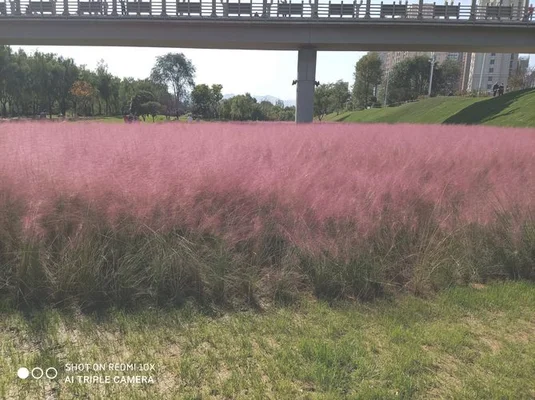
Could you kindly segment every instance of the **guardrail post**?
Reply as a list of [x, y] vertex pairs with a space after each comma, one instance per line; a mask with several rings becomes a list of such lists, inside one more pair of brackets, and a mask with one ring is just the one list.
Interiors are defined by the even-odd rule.
[[370, 18], [370, 12], [371, 0], [366, 0], [366, 9], [365, 18]]
[[422, 19], [423, 17], [423, 0], [419, 0], [418, 13], [418, 19]]
[[162, 0], [162, 11], [160, 15], [165, 17], [166, 15], [167, 17], [166, 10], [166, 0]]
[[477, 0], [472, 0], [471, 7], [470, 17], [469, 20], [475, 20], [476, 18]]
[[68, 16], [69, 14], [68, 0], [64, 0], [63, 3], [63, 7], [64, 9], [62, 15], [64, 16]]

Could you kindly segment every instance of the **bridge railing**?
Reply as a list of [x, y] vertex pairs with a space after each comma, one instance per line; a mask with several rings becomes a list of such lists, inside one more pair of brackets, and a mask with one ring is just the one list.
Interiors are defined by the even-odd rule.
[[15, 17], [33, 16], [48, 17], [53, 16], [113, 18], [148, 18], [152, 17], [187, 18], [271, 19], [340, 19], [345, 21], [373, 19], [384, 20], [428, 20], [448, 22], [459, 20], [466, 20], [496, 22], [522, 21], [527, 11], [521, 5], [517, 7], [500, 5], [498, 2], [475, 6], [450, 3], [429, 3], [387, 2], [373, 3], [369, 0], [333, 1], [263, 0], [259, 1], [235, 0], [6, 0], [0, 0], [0, 17]]

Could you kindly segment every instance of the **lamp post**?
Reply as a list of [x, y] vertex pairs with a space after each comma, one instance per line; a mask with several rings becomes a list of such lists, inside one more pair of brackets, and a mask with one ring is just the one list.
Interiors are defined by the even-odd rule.
[[386, 82], [385, 89], [384, 98], [384, 102], [383, 106], [386, 107], [387, 105], [388, 88], [389, 82], [390, 69], [388, 69], [387, 72]]
[[483, 74], [486, 58], [486, 54], [488, 53], [484, 53], [483, 56], [481, 69], [480, 73], [480, 77], [478, 89], [478, 97], [480, 94], [481, 89]]
[[431, 97], [432, 85], [433, 80], [433, 76], [435, 60], [435, 52], [432, 52], [430, 63], [431, 63], [430, 78], [429, 87], [428, 96]]

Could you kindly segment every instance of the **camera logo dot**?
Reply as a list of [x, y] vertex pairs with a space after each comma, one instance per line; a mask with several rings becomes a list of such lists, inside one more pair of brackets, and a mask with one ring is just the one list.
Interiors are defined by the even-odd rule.
[[42, 368], [36, 367], [31, 370], [31, 372], [25, 367], [20, 367], [17, 372], [17, 376], [21, 379], [27, 379], [30, 375], [34, 379], [40, 379], [44, 376], [50, 380], [55, 379], [58, 375], [58, 371], [56, 368], [52, 367], [47, 368], [45, 372]]
[[54, 379], [57, 377], [58, 373], [57, 369], [52, 367], [51, 367], [47, 369], [46, 370], [45, 374], [48, 379]]
[[39, 379], [43, 376], [44, 372], [41, 368], [37, 367], [36, 367], [32, 369], [31, 374], [34, 379]]
[[30, 373], [30, 372], [27, 368], [23, 367], [20, 367], [17, 372], [17, 376], [21, 379], [27, 379]]

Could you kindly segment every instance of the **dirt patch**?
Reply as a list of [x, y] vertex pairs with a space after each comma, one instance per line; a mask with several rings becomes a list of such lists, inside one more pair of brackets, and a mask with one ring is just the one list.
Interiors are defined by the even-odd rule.
[[471, 288], [479, 290], [484, 289], [488, 286], [485, 285], [480, 283], [471, 283], [470, 286]]
[[489, 347], [494, 354], [500, 351], [502, 347], [502, 343], [501, 343], [497, 340], [493, 338], [487, 337], [480, 337], [481, 342], [482, 342]]

